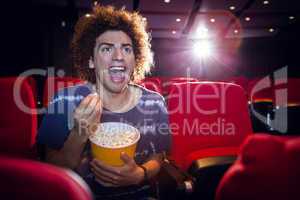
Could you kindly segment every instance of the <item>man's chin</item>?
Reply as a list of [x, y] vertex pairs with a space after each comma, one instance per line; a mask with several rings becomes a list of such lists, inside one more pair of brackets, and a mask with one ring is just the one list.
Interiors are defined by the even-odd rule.
[[125, 84], [124, 83], [122, 84], [112, 84], [106, 87], [106, 90], [112, 93], [117, 94], [122, 93], [127, 88], [128, 84], [129, 83]]

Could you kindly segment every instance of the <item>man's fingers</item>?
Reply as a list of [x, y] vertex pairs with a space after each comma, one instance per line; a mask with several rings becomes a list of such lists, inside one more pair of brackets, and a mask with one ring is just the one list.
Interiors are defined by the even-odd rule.
[[97, 123], [93, 123], [89, 125], [88, 128], [88, 135], [90, 136], [95, 134], [98, 128], [98, 124]]
[[91, 94], [89, 95], [84, 98], [76, 109], [75, 112], [77, 112], [77, 114], [81, 114], [85, 109], [85, 108], [89, 103], [92, 98], [93, 95]]
[[86, 107], [85, 107], [83, 112], [84, 116], [84, 117], [88, 118], [93, 112], [96, 108], [97, 103], [101, 100], [100, 99], [98, 95], [93, 95], [91, 98], [91, 99]]
[[130, 157], [124, 152], [122, 152], [120, 156], [120, 157], [123, 161], [125, 164], [133, 164], [134, 160]]
[[115, 167], [109, 166], [102, 162], [96, 159], [94, 159], [91, 163], [91, 165], [96, 169], [94, 170], [105, 171], [116, 176], [121, 176], [121, 174], [120, 170]]
[[89, 116], [87, 120], [92, 124], [96, 124], [100, 123], [100, 119], [102, 112], [102, 105], [101, 100], [99, 100], [94, 108], [92, 112]]
[[98, 178], [95, 179], [95, 180], [102, 185], [106, 187], [117, 187], [117, 186], [111, 183], [108, 183]]
[[96, 170], [96, 169], [92, 167], [91, 169], [93, 173], [94, 173], [97, 178], [103, 180], [105, 182], [110, 183], [116, 185], [118, 185], [118, 180], [119, 180], [118, 178], [113, 176], [112, 178], [112, 175], [107, 173], [107, 172]]

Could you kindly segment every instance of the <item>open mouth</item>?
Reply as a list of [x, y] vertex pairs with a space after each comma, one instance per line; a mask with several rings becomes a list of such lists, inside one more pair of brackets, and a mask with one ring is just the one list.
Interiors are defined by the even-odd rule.
[[109, 72], [112, 73], [117, 73], [120, 72], [118, 73], [125, 72], [126, 71], [126, 67], [124, 66], [112, 66], [109, 68]]
[[109, 69], [109, 73], [111, 81], [115, 83], [121, 83], [125, 80], [126, 76], [126, 67], [124, 66], [111, 66]]

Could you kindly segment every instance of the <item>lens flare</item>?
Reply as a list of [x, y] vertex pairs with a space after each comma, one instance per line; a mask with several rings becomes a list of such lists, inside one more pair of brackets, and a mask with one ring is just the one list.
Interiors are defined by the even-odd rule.
[[212, 42], [208, 40], [204, 40], [196, 42], [193, 46], [193, 51], [194, 55], [202, 59], [209, 57], [213, 54], [214, 50]]

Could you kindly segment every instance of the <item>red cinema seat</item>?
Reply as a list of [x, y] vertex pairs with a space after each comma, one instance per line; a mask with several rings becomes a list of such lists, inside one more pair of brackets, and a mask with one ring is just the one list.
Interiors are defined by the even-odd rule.
[[266, 76], [268, 77], [257, 78], [253, 79], [248, 83], [247, 92], [250, 104], [252, 121], [254, 132], [268, 132], [272, 131], [273, 128], [271, 122], [271, 116], [273, 116], [274, 100], [274, 88], [272, 85], [270, 77]]
[[261, 134], [257, 134], [248, 138], [242, 148], [240, 158], [230, 168], [225, 174], [218, 187], [216, 196], [216, 200], [238, 200], [242, 199], [249, 200], [263, 200], [267, 199], [278, 200], [284, 199], [293, 200], [299, 199], [300, 195], [299, 187], [300, 173], [299, 174], [300, 162], [299, 156], [300, 150], [300, 138], [283, 136], [276, 136]]
[[299, 95], [300, 79], [298, 78], [289, 78], [287, 79], [276, 79], [274, 80], [275, 94], [275, 102], [276, 106], [300, 106], [300, 93]]
[[146, 78], [142, 80], [139, 84], [140, 85], [141, 85], [148, 89], [159, 93], [162, 94], [162, 85], [161, 80], [157, 77], [146, 77]]
[[72, 171], [56, 167], [55, 166], [30, 160], [20, 159], [14, 159], [6, 157], [0, 157], [0, 189], [1, 199], [20, 199], [27, 200], [35, 199], [52, 200], [56, 199], [73, 200], [92, 200], [93, 198], [89, 189], [85, 182], [77, 175]]
[[221, 178], [225, 172], [234, 162], [239, 152], [239, 147], [247, 136], [252, 133], [246, 95], [243, 88], [235, 84], [222, 82], [188, 82], [190, 83], [173, 84], [168, 99], [168, 108], [170, 125], [172, 133], [172, 141], [171, 158], [182, 170], [188, 170], [188, 173], [193, 176], [193, 191], [191, 195], [191, 199], [214, 199], [215, 191]]
[[23, 77], [9, 77], [5, 78], [0, 78], [0, 88], [2, 95], [0, 107], [2, 113], [0, 117], [0, 154], [6, 154], [24, 157], [35, 157], [35, 142], [37, 130], [37, 123], [36, 106], [34, 98], [32, 89], [29, 84], [27, 78]]
[[253, 79], [248, 82], [247, 91], [248, 97], [250, 102], [251, 101], [252, 103], [261, 102], [268, 102], [272, 103], [274, 99], [274, 89], [272, 85], [270, 77], [264, 77], [260, 78], [257, 78]]
[[28, 82], [30, 86], [32, 89], [33, 95], [36, 103], [38, 98], [37, 84], [36, 79], [35, 81], [34, 77], [31, 76], [27, 78], [28, 80]]
[[44, 107], [48, 106], [48, 103], [55, 93], [60, 89], [67, 87], [73, 86], [77, 84], [83, 83], [86, 82], [78, 78], [72, 77], [48, 77], [46, 81], [44, 86], [43, 103]]
[[287, 90], [288, 94], [288, 102], [289, 104], [293, 104], [300, 105], [300, 96], [299, 91], [300, 83], [300, 79], [298, 78], [289, 78], [288, 81], [288, 86]]
[[170, 93], [171, 87], [174, 83], [178, 83], [193, 82], [197, 82], [198, 80], [198, 79], [191, 77], [164, 77], [163, 80], [163, 85], [162, 83], [163, 91], [163, 95], [167, 96]]
[[190, 82], [190, 83], [173, 84], [168, 99], [168, 108], [170, 125], [172, 133], [172, 142], [171, 157], [181, 168], [186, 169], [191, 165], [194, 159], [206, 157], [203, 152], [211, 150], [207, 156], [209, 157], [214, 155], [219, 156], [223, 156], [222, 151], [217, 148], [232, 148], [229, 155], [237, 155], [238, 148], [247, 136], [252, 133], [247, 101], [244, 91], [240, 86], [234, 84], [221, 82]]
[[300, 94], [299, 96], [300, 78], [275, 78], [274, 81], [275, 103], [274, 101], [275, 106], [274, 113], [274, 129], [284, 134], [288, 133], [289, 134], [299, 134], [300, 126], [298, 118], [300, 114]]
[[239, 85], [244, 89], [247, 90], [248, 80], [246, 77], [242, 76], [238, 76], [234, 77], [230, 77], [224, 80], [224, 82], [228, 82], [233, 83]]

